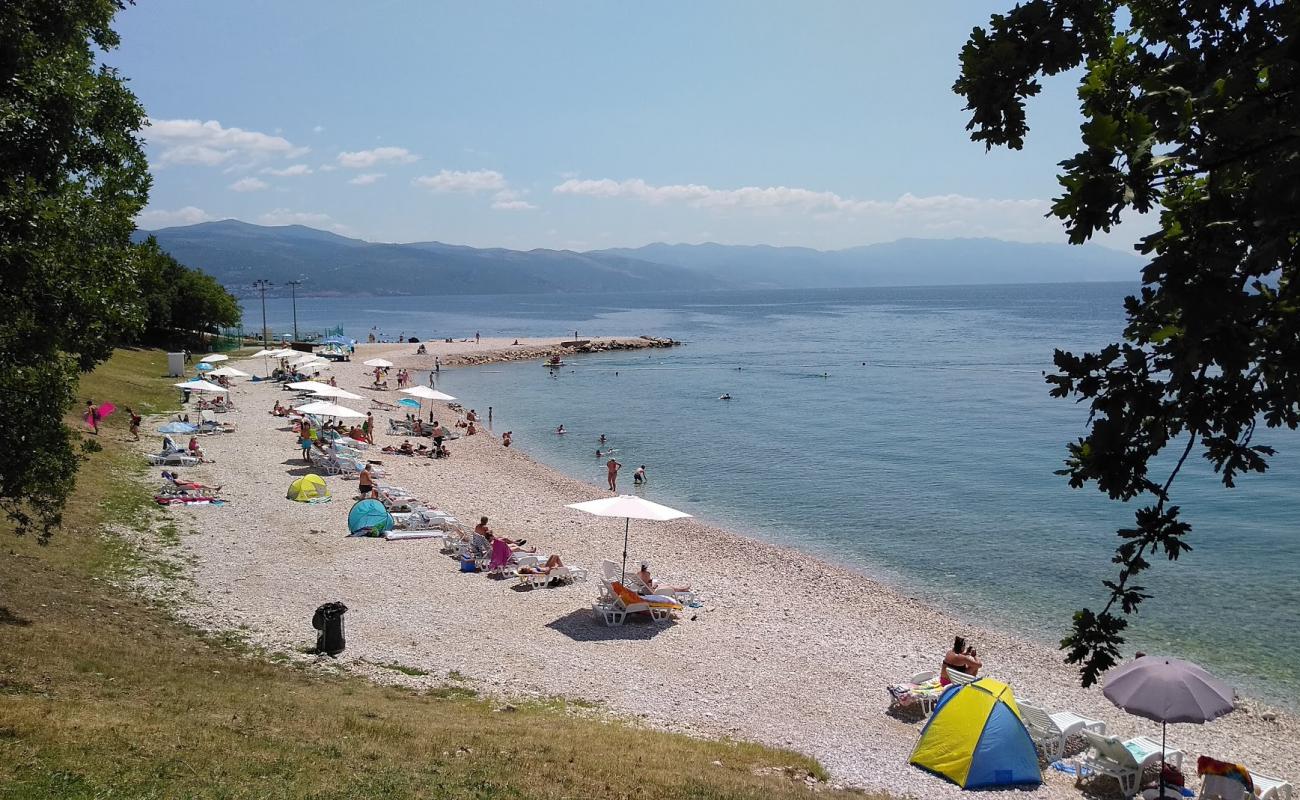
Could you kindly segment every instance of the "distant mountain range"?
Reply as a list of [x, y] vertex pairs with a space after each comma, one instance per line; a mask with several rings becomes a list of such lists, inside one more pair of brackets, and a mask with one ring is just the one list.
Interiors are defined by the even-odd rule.
[[1113, 281], [1137, 280], [1141, 264], [1138, 258], [1099, 246], [1018, 243], [991, 239], [910, 239], [833, 251], [794, 247], [650, 244], [640, 248], [588, 251], [482, 249], [432, 242], [397, 244], [372, 243], [298, 225], [268, 227], [230, 220], [135, 233], [138, 240], [154, 234], [161, 246], [184, 264], [207, 271], [238, 295], [250, 294], [254, 280], [267, 279], [281, 289], [289, 280], [302, 280], [301, 295], [399, 295], [659, 291], [737, 288], [797, 288]]

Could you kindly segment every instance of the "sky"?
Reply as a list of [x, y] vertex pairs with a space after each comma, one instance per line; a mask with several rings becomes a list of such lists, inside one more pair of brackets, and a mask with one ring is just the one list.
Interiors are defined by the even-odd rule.
[[[661, 241], [793, 245], [832, 249], [910, 237], [986, 236], [1023, 241], [1065, 241], [1059, 222], [1043, 218], [1056, 189], [1057, 163], [1079, 150], [1077, 101], [1071, 76], [1051, 80], [1030, 106], [1031, 133], [1024, 151], [988, 151], [968, 139], [963, 99], [952, 93], [960, 49], [972, 27], [1009, 8], [1012, 0], [932, 0], [922, 3], [845, 0], [626, 3], [622, 2], [280, 2], [140, 0], [118, 16], [122, 45], [103, 59], [126, 77], [150, 116], [144, 136], [154, 181], [149, 204], [137, 223], [147, 230], [229, 217], [266, 225], [303, 224], [377, 242], [439, 241], [483, 247], [593, 249]], [[1125, 249], [1142, 231], [1122, 229], [1103, 243]]]

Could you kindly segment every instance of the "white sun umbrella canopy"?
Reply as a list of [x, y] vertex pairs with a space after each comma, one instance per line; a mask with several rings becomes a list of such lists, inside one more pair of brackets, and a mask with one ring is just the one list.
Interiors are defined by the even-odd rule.
[[364, 418], [365, 414], [346, 407], [325, 401], [316, 401], [298, 407], [294, 410], [307, 415], [326, 417], [333, 417], [341, 419]]
[[262, 349], [248, 357], [251, 358], [263, 358], [277, 355], [281, 351], [272, 349]]
[[374, 358], [361, 363], [366, 366], [386, 368], [390, 368], [394, 366], [393, 362], [380, 358]]
[[227, 377], [250, 377], [250, 374], [233, 367], [222, 367], [208, 372], [208, 376]]
[[625, 533], [623, 554], [622, 577], [625, 578], [630, 518], [655, 521], [665, 521], [692, 517], [690, 514], [631, 495], [621, 495], [617, 497], [607, 498], [566, 505], [567, 507], [598, 516], [611, 517], [621, 517], [625, 519]]
[[288, 388], [298, 391], [306, 391], [322, 397], [327, 397], [356, 400], [363, 399], [361, 396], [322, 382], [312, 381], [304, 381], [287, 384]]
[[209, 354], [200, 359], [200, 363], [215, 363], [228, 360], [229, 356], [222, 354]]
[[399, 390], [403, 393], [426, 400], [455, 401], [455, 397], [422, 385], [419, 385]]
[[227, 389], [206, 381], [196, 379], [191, 381], [174, 384], [175, 387], [188, 390], [192, 392], [227, 393]]

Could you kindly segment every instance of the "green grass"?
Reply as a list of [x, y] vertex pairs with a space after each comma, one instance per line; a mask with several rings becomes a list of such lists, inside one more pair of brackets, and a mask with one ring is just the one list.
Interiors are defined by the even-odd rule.
[[[47, 548], [0, 528], [5, 551], [0, 568], [0, 800], [35, 798], [380, 798], [413, 797], [503, 798], [789, 798], [809, 796], [801, 775], [825, 776], [820, 766], [805, 756], [740, 742], [715, 742], [640, 730], [559, 700], [516, 705], [507, 714], [499, 702], [479, 698], [462, 675], [449, 674], [447, 686], [425, 692], [388, 687], [303, 666], [300, 656], [258, 653], [245, 645], [241, 631], [204, 637], [121, 587], [125, 577], [166, 568], [103, 529], [108, 524], [153, 533], [166, 548], [178, 545], [179, 535], [132, 477], [139, 461], [127, 448], [125, 414], [111, 416], [100, 438], [104, 448], [83, 467], [65, 526]], [[83, 383], [82, 395], [148, 410], [167, 410], [178, 398], [164, 377], [165, 354], [149, 351], [122, 351]], [[411, 675], [421, 672], [393, 662], [386, 667]]]

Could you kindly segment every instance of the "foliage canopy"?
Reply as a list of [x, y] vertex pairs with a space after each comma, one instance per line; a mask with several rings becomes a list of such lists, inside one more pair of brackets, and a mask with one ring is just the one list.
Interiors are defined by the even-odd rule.
[[[1172, 561], [1189, 550], [1189, 526], [1171, 500], [1171, 486], [1189, 456], [1199, 450], [1230, 488], [1242, 473], [1265, 472], [1273, 449], [1254, 442], [1258, 423], [1295, 429], [1300, 422], [1300, 297], [1296, 296], [1300, 253], [1300, 4], [1263, 0], [1028, 0], [973, 31], [961, 54], [961, 74], [953, 89], [967, 99], [972, 140], [1020, 150], [1029, 129], [1024, 102], [1042, 89], [1038, 79], [1081, 67], [1082, 151], [1061, 164], [1061, 194], [1051, 207], [1075, 244], [1115, 226], [1125, 211], [1159, 211], [1159, 229], [1136, 246], [1149, 259], [1140, 293], [1126, 298], [1124, 340], [1083, 356], [1057, 350], [1050, 394], [1090, 405], [1089, 433], [1069, 445], [1064, 474], [1074, 488], [1092, 484], [1115, 500], [1140, 500], [1133, 527], [1121, 529], [1113, 561], [1119, 567], [1102, 610], [1081, 609], [1062, 645], [1088, 685], [1117, 662], [1127, 620], [1150, 595], [1138, 578], [1161, 554]], [[1152, 461], [1169, 447], [1169, 474], [1152, 477]]]

